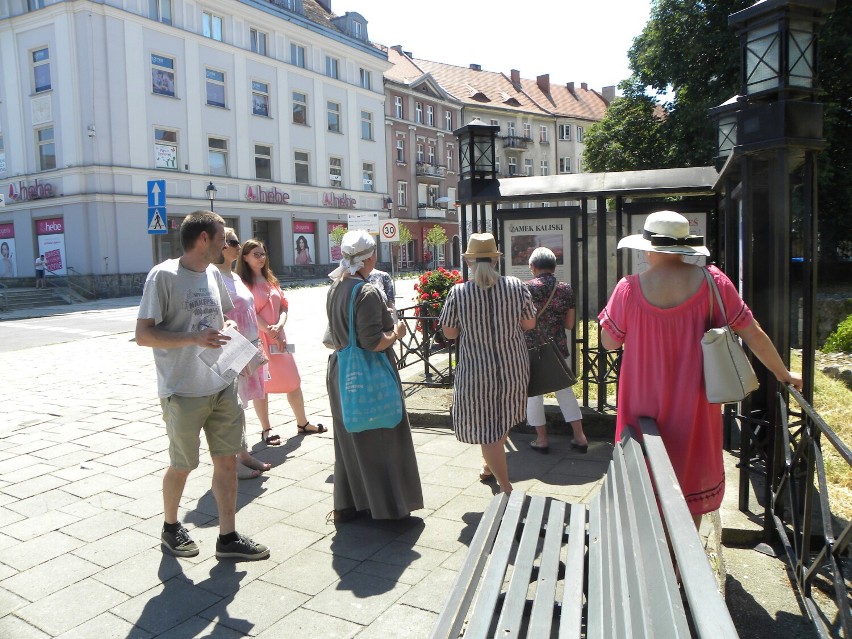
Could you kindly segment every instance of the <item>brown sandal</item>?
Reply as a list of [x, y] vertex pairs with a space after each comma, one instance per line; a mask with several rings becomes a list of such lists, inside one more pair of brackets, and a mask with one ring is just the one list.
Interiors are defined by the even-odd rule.
[[297, 425], [298, 432], [301, 434], [317, 434], [327, 432], [327, 429], [323, 425], [319, 423], [315, 425], [313, 430], [307, 428], [312, 425], [308, 422], [303, 425]]
[[270, 434], [272, 429], [271, 428], [261, 431], [262, 439], [267, 445], [272, 446], [276, 446], [281, 445], [281, 437], [277, 434]]

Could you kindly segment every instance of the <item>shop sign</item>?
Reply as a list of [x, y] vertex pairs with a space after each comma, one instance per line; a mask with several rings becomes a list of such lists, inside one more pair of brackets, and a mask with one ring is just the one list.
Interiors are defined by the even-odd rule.
[[253, 186], [247, 186], [245, 198], [249, 201], [274, 204], [289, 204], [290, 195], [287, 192], [279, 191], [275, 186], [270, 189], [265, 189], [258, 185]]
[[355, 209], [357, 204], [356, 199], [345, 194], [337, 195], [331, 192], [323, 194], [323, 206], [329, 207], [340, 208]]
[[36, 220], [36, 227], [37, 235], [59, 234], [64, 233], [64, 222], [62, 217], [56, 218]]
[[51, 183], [41, 182], [36, 178], [33, 185], [28, 185], [22, 181], [16, 183], [10, 183], [8, 193], [8, 200], [14, 202], [18, 202], [55, 197], [54, 189]]

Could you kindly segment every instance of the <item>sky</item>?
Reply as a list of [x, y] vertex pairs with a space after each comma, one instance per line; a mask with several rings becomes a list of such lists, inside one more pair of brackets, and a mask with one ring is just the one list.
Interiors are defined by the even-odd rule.
[[368, 21], [368, 35], [372, 42], [390, 46], [399, 44], [416, 58], [463, 66], [477, 62], [484, 70], [508, 73], [512, 69], [519, 69], [522, 78], [531, 79], [549, 72], [551, 83], [584, 82], [594, 89], [617, 84], [630, 75], [626, 52], [647, 23], [652, 0], [497, 0], [474, 2], [470, 0], [430, 0], [416, 3], [409, 0], [330, 0], [333, 13], [340, 16], [349, 11], [360, 13]]

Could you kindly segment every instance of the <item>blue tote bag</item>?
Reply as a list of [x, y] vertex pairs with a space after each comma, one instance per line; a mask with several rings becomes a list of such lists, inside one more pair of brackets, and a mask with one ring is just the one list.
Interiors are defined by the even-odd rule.
[[363, 283], [359, 283], [352, 291], [349, 307], [349, 345], [338, 352], [339, 388], [341, 400], [343, 424], [346, 430], [353, 433], [382, 428], [393, 428], [402, 421], [403, 409], [401, 390], [396, 372], [385, 353], [369, 351], [358, 347], [354, 325], [354, 302]]

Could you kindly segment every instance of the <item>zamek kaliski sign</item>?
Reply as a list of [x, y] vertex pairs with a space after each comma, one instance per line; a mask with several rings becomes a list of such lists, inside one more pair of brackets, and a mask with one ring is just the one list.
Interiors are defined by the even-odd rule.
[[56, 197], [52, 183], [40, 182], [37, 178], [31, 186], [22, 181], [15, 183], [10, 183], [8, 191], [8, 200], [14, 202], [19, 202]]
[[248, 201], [276, 204], [289, 204], [290, 195], [286, 192], [281, 191], [274, 187], [270, 189], [265, 189], [258, 185], [247, 187], [245, 196]]

